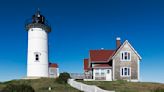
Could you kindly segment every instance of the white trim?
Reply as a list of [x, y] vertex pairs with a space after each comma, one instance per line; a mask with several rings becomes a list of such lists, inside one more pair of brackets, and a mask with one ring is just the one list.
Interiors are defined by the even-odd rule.
[[[120, 76], [123, 77], [131, 77], [131, 67], [120, 67]], [[124, 75], [124, 70], [125, 68], [129, 69], [129, 75]], [[123, 76], [122, 73], [122, 68], [123, 70]], [[127, 71], [127, 73], [128, 73], [128, 72]]]
[[[127, 61], [131, 61], [131, 51], [122, 51], [120, 52], [120, 61], [124, 61], [127, 62]], [[124, 54], [125, 54], [125, 52], [127, 52], [127, 54], [130, 53], [130, 59], [125, 60], [124, 57], [125, 55]], [[122, 54], [123, 54], [123, 59], [122, 59]], [[127, 56], [128, 56], [128, 55]], [[127, 57], [128, 58], [128, 57]]]
[[92, 73], [93, 75], [93, 80], [95, 80], [95, 69], [94, 68]]
[[138, 58], [138, 80], [140, 80], [140, 61], [139, 63], [140, 60]]
[[114, 73], [115, 69], [115, 60], [113, 58], [112, 65], [113, 63], [112, 68], [112, 72], [113, 70], [112, 74], [113, 78], [111, 79], [115, 80], [115, 71]]
[[127, 39], [116, 52], [112, 58], [113, 60], [114, 58], [123, 46], [127, 43], [135, 53], [139, 58], [139, 59], [143, 59], [142, 58], [132, 46], [128, 41]]

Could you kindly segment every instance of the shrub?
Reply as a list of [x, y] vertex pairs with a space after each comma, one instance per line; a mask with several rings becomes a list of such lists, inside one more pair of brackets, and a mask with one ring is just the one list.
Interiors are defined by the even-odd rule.
[[31, 86], [23, 84], [18, 84], [20, 85], [16, 84], [18, 85], [14, 84], [9, 84], [1, 91], [4, 92], [35, 92], [35, 91]]
[[63, 73], [61, 73], [57, 79], [56, 79], [58, 83], [65, 84], [67, 83], [67, 81], [70, 77], [69, 73], [65, 72]]

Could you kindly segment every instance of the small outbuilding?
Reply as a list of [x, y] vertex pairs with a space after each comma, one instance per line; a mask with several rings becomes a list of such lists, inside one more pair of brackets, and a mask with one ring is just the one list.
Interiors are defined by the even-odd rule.
[[49, 77], [52, 78], [57, 78], [59, 75], [59, 69], [58, 64], [54, 63], [49, 63]]

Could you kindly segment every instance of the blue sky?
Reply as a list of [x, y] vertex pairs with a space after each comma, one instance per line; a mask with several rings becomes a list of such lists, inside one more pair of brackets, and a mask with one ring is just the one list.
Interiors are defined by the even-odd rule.
[[164, 43], [163, 39], [164, 31], [164, 0], [4, 0], [0, 2], [0, 40], [0, 81], [4, 81], [12, 79], [18, 79], [26, 76], [26, 67], [27, 45], [27, 33], [24, 27], [26, 19], [29, 19], [39, 6], [41, 12], [47, 19], [51, 25], [53, 30], [49, 35], [49, 47], [50, 51], [49, 59], [50, 61], [58, 63], [61, 71], [72, 72], [76, 72], [83, 73], [83, 58], [87, 58], [89, 50], [94, 49], [98, 49], [102, 48], [109, 49], [115, 49], [115, 38], [119, 36], [122, 40], [122, 43], [126, 38], [138, 52], [142, 56], [141, 67], [141, 80], [144, 81], [164, 82], [164, 71], [164, 53], [163, 55], [164, 47]]

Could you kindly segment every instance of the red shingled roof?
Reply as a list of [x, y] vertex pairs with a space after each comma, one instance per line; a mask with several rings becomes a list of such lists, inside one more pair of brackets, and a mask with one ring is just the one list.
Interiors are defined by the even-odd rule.
[[84, 70], [90, 70], [89, 65], [89, 60], [88, 59], [84, 59]]
[[114, 55], [115, 50], [90, 50], [90, 56], [91, 62], [99, 62], [101, 61], [104, 62], [102, 61], [107, 62], [108, 59]]
[[54, 63], [49, 63], [49, 67], [51, 67], [58, 68], [58, 64]]

